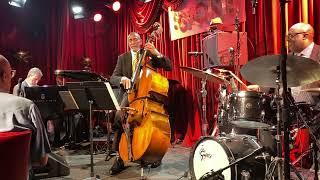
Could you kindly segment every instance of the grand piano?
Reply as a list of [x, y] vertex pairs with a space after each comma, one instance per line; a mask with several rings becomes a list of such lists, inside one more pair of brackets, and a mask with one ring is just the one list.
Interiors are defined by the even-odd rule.
[[[32, 87], [26, 88], [26, 97], [34, 102], [38, 107], [45, 124], [49, 119], [55, 121], [55, 126], [60, 126], [55, 128], [55, 135], [58, 134], [60, 136], [62, 127], [61, 124], [56, 122], [63, 122], [68, 125], [66, 125], [66, 136], [75, 136], [74, 131], [76, 127], [73, 116], [68, 118], [63, 117], [65, 108], [62, 100], [59, 94], [59, 91], [68, 91], [68, 86], [63, 86], [56, 85], [52, 86], [44, 86]], [[48, 164], [44, 167], [39, 167], [33, 168], [34, 174], [34, 178], [37, 179], [64, 176], [69, 175], [70, 169], [67, 163], [64, 158], [54, 153], [49, 154]], [[109, 80], [102, 76], [93, 72], [77, 70], [56, 70], [55, 73], [56, 77], [68, 78], [78, 82], [87, 81], [101, 81], [106, 82]], [[70, 137], [70, 140], [74, 141], [73, 137]], [[73, 132], [70, 132], [70, 129], [73, 129]], [[67, 119], [67, 123], [65, 120]], [[60, 137], [58, 138], [60, 141]], [[55, 139], [56, 142], [56, 136]]]

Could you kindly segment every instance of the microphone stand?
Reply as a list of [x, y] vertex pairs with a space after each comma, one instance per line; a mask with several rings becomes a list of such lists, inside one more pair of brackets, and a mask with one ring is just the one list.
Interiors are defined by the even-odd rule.
[[[200, 89], [201, 97], [201, 135], [203, 136], [207, 136], [207, 130], [208, 126], [207, 119], [207, 107], [206, 100], [207, 94], [206, 85], [207, 77], [201, 79], [201, 91]], [[193, 56], [198, 57], [198, 55], [203, 55], [203, 52], [188, 52], [189, 55], [195, 55]], [[200, 105], [200, 100], [198, 100], [198, 101]], [[204, 64], [204, 62], [201, 63]]]
[[[287, 53], [287, 49], [285, 43], [286, 39], [285, 38], [286, 27], [285, 10], [285, 4], [288, 2], [285, 0], [280, 0], [280, 8], [281, 26], [280, 30], [281, 34], [281, 49], [280, 68], [283, 91], [282, 95], [283, 99], [282, 118], [283, 119], [284, 143], [283, 150], [284, 148], [284, 178], [286, 179], [290, 179], [290, 165], [289, 152], [290, 154], [289, 145], [289, 130], [290, 122], [288, 118], [288, 94], [286, 70]], [[279, 151], [278, 154], [280, 154]]]
[[200, 93], [201, 91], [202, 103], [202, 107], [201, 122], [202, 136], [206, 136], [207, 135], [207, 131], [208, 125], [206, 115], [207, 114], [206, 111], [207, 107], [206, 109], [206, 95], [207, 97], [206, 84], [207, 78], [203, 78], [201, 81], [201, 89]]
[[224, 176], [222, 174], [223, 171], [249, 158], [250, 157], [261, 153], [264, 152], [265, 147], [260, 147], [249, 154], [241, 158], [240, 158], [226, 166], [216, 171], [212, 170], [209, 172], [208, 172], [201, 177], [200, 180], [204, 180], [210, 178], [208, 177], [218, 178], [219, 180], [221, 179], [223, 180], [224, 178]]

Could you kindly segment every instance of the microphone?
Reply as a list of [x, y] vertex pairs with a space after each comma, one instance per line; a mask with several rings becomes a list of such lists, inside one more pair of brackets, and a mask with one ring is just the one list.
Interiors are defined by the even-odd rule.
[[256, 14], [256, 7], [258, 3], [258, 1], [256, 0], [251, 0], [252, 10], [252, 14]]
[[21, 92], [22, 78], [19, 78], [18, 81], [18, 87], [17, 92], [17, 96], [22, 96], [21, 93]]
[[203, 55], [203, 52], [199, 52], [195, 51], [194, 52], [192, 51], [187, 53], [189, 54], [187, 55], [194, 55], [196, 57], [199, 55]]
[[234, 53], [234, 51], [233, 47], [231, 47], [228, 49], [229, 53]]
[[228, 50], [230, 54], [230, 60], [229, 64], [232, 65], [234, 65], [235, 57], [235, 51], [233, 47], [230, 47]]

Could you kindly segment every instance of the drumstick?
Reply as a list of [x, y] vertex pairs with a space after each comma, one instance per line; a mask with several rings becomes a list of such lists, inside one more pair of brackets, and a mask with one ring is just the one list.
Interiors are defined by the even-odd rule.
[[216, 68], [212, 68], [214, 69], [221, 72], [226, 72], [230, 73], [232, 77], [233, 77], [242, 85], [243, 85], [246, 90], [248, 89], [246, 84], [244, 83], [242, 83], [244, 82], [240, 80], [242, 79], [239, 79], [232, 71]]

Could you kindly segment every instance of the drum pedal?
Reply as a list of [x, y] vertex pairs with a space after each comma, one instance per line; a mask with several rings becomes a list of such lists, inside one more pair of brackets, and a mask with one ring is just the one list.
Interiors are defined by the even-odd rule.
[[262, 153], [262, 155], [259, 155], [254, 158], [257, 159], [261, 159], [266, 160], [268, 158], [272, 159], [271, 158], [271, 157], [269, 153]]
[[246, 170], [242, 170], [241, 173], [241, 180], [250, 180], [251, 179], [250, 172], [249, 172]]

